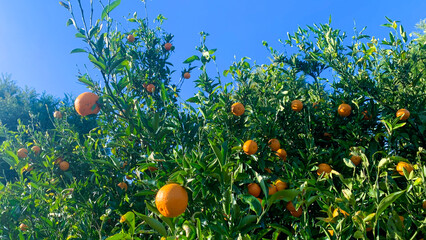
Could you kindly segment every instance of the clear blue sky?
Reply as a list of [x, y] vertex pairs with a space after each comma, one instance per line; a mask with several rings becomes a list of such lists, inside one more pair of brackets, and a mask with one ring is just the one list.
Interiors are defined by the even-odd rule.
[[[147, 0], [148, 13], [151, 20], [161, 13], [168, 19], [163, 26], [165, 30], [175, 35], [174, 44], [176, 48], [171, 60], [175, 65], [177, 72], [173, 75], [175, 83], [179, 80], [182, 63], [187, 57], [196, 54], [195, 48], [199, 43], [199, 31], [209, 32], [208, 47], [217, 49], [218, 66], [221, 73], [234, 61], [234, 56], [238, 59], [247, 56], [259, 63], [269, 63], [269, 53], [262, 45], [263, 39], [280, 51], [284, 50], [277, 39], [286, 39], [286, 33], [296, 31], [299, 26], [303, 27], [317, 23], [327, 23], [330, 15], [332, 19], [332, 26], [343, 30], [352, 35], [355, 21], [358, 29], [367, 26], [366, 33], [380, 39], [387, 37], [388, 29], [379, 26], [386, 22], [385, 16], [402, 23], [408, 33], [413, 33], [415, 24], [426, 17], [426, 1], [422, 0], [403, 1], [399, 0], [350, 1], [334, 0], [300, 0], [296, 1], [282, 0], [252, 1], [254, 0], [237, 1], [227, 0]], [[39, 92], [45, 91], [61, 98], [64, 93], [71, 93], [75, 96], [86, 89], [76, 79], [78, 68], [83, 69], [84, 63], [89, 65], [86, 54], [69, 54], [72, 49], [86, 46], [81, 40], [74, 37], [75, 28], [64, 26], [70, 14], [55, 1], [3, 1], [0, 10], [0, 73], [12, 74], [12, 78], [21, 86], [33, 87]], [[141, 0], [122, 0], [122, 4], [114, 10], [114, 16], [124, 17], [136, 11], [140, 17], [145, 16], [145, 11]], [[192, 81], [187, 81], [184, 85], [183, 99], [190, 97], [194, 91]], [[197, 71], [194, 71], [190, 80], [194, 80]]]

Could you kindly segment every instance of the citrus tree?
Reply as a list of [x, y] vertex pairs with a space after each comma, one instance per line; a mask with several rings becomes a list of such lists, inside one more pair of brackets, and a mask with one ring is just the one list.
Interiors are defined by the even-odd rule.
[[[263, 43], [271, 51], [272, 64], [252, 65], [247, 57], [236, 62], [221, 73], [210, 75], [216, 61], [215, 50], [207, 47], [207, 34], [202, 32], [198, 52], [184, 61], [186, 68], [181, 71], [179, 81], [171, 81], [174, 71], [169, 59], [174, 50], [173, 37], [161, 28], [164, 17], [160, 15], [151, 23], [135, 14], [124, 24], [110, 18], [110, 12], [120, 4], [120, 0], [106, 3], [98, 20], [93, 21], [93, 2], [87, 8], [78, 0], [59, 3], [69, 11], [71, 17], [66, 23], [76, 28], [76, 36], [85, 42], [85, 47], [71, 51], [86, 54], [101, 77], [95, 80], [89, 73], [79, 75], [79, 80], [90, 89], [74, 100], [75, 112], [83, 119], [97, 119], [97, 126], [87, 133], [78, 132], [68, 124], [69, 117], [55, 114], [54, 129], [39, 131], [22, 124], [16, 133], [1, 129], [6, 139], [2, 145], [1, 154], [19, 175], [19, 181], [0, 186], [1, 236], [7, 239], [136, 239], [337, 239], [389, 237], [400, 239], [418, 239], [425, 234], [425, 118], [425, 108], [424, 35], [409, 40], [402, 26], [389, 19], [385, 26], [390, 28], [389, 40], [381, 40], [359, 33], [348, 40], [345, 33], [331, 27], [331, 23], [311, 26], [289, 35], [283, 43], [286, 48], [298, 47], [295, 54], [285, 55]], [[180, 83], [185, 79], [194, 79], [198, 92], [186, 100], [180, 98]], [[131, 31], [121, 31], [122, 24], [131, 25]]]

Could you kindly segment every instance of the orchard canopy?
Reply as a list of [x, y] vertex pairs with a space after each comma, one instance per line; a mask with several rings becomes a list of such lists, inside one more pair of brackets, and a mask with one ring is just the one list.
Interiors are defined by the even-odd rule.
[[[422, 239], [426, 234], [426, 150], [426, 24], [420, 21], [418, 34], [409, 35], [397, 21], [386, 18], [384, 27], [389, 29], [389, 36], [371, 36], [362, 31], [350, 36], [332, 26], [331, 22], [299, 28], [283, 42], [283, 52], [263, 44], [270, 52], [272, 63], [257, 65], [247, 58], [234, 62], [229, 68], [216, 70], [216, 49], [208, 47], [208, 33], [201, 33], [201, 44], [183, 60], [186, 69], [176, 69], [169, 60], [175, 49], [173, 36], [162, 29], [161, 25], [165, 18], [160, 15], [154, 21], [134, 15], [125, 22], [112, 19], [109, 15], [121, 1], [110, 1], [97, 16], [93, 2], [85, 8], [77, 1], [60, 2], [71, 17], [66, 24], [76, 29], [76, 36], [84, 42], [71, 53], [86, 54], [97, 73], [79, 73], [78, 80], [87, 86], [87, 92], [56, 109], [48, 109], [50, 125], [41, 128], [37, 116], [11, 130], [7, 124], [1, 124], [0, 232], [0, 239], [304, 239]], [[194, 81], [197, 93], [187, 100], [180, 97], [182, 81]]]

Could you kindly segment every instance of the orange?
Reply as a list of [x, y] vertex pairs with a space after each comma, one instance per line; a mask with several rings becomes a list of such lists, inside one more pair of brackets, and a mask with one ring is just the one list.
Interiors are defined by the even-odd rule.
[[146, 90], [150, 93], [154, 92], [155, 90], [155, 86], [153, 84], [149, 84], [148, 86], [147, 84]]
[[327, 174], [331, 172], [332, 170], [330, 166], [331, 165], [329, 165], [325, 163], [322, 163], [318, 165], [319, 169], [318, 167], [317, 174], [320, 175], [323, 173], [326, 173]]
[[404, 175], [403, 169], [404, 167], [409, 174], [412, 170], [413, 172], [413, 166], [410, 164], [406, 162], [399, 162], [396, 167], [396, 169], [400, 175], [404, 176]]
[[339, 215], [339, 211], [345, 218], [350, 215], [345, 211], [339, 208], [335, 208], [332, 215], [333, 217], [337, 217]]
[[359, 156], [353, 156], [349, 159], [355, 164], [353, 165], [357, 165], [356, 166], [360, 164], [361, 160], [361, 157]]
[[330, 229], [332, 230], [328, 230], [328, 231], [331, 237], [332, 236], [334, 235], [334, 230]]
[[296, 211], [295, 207], [294, 206], [291, 201], [287, 203], [286, 208], [287, 210], [291, 212], [292, 211]]
[[122, 163], [121, 169], [124, 169], [128, 164], [126, 160], [124, 163]]
[[426, 209], [426, 199], [424, 202], [423, 200], [422, 207], [425, 211]]
[[164, 46], [165, 50], [167, 51], [171, 50], [172, 44], [170, 43], [165, 43]]
[[302, 208], [300, 207], [296, 210], [293, 204], [291, 203], [293, 202], [288, 202], [286, 206], [286, 208], [289, 212], [290, 210], [290, 214], [295, 217], [300, 217], [302, 214]]
[[184, 213], [187, 207], [188, 203], [188, 195], [186, 189], [181, 186], [177, 184], [173, 183], [172, 184], [168, 184], [162, 187], [158, 192], [155, 199], [155, 203], [157, 208], [162, 215], [166, 217], [176, 217]]
[[338, 110], [338, 114], [343, 117], [346, 117], [350, 115], [351, 113], [351, 106], [347, 104], [343, 103], [344, 104], [339, 105]]
[[261, 188], [260, 187], [257, 183], [250, 183], [248, 186], [248, 190], [249, 194], [250, 194], [255, 197], [258, 197], [259, 196], [261, 192]]
[[400, 120], [404, 121], [408, 119], [410, 115], [410, 112], [406, 109], [400, 109], [396, 112], [396, 116], [397, 118], [401, 117]]
[[291, 107], [293, 111], [299, 112], [301, 111], [303, 107], [303, 103], [299, 100], [293, 100], [291, 103]]
[[288, 188], [288, 184], [280, 180], [277, 180], [275, 183], [277, 191], [280, 191]]
[[325, 132], [323, 135], [325, 140], [330, 140], [332, 137], [333, 136], [329, 133]]
[[123, 182], [121, 182], [118, 184], [116, 185], [121, 188], [123, 190], [127, 191], [128, 187], [127, 183]]
[[300, 217], [301, 216], [303, 212], [301, 207], [296, 211], [290, 211], [290, 214], [295, 217]]
[[37, 155], [40, 153], [41, 149], [39, 146], [34, 146], [30, 149]]
[[285, 150], [283, 149], [278, 149], [276, 153], [276, 155], [282, 159], [282, 160], [286, 161], [287, 154]]
[[20, 148], [17, 152], [17, 156], [20, 158], [26, 158], [28, 155], [28, 150], [24, 148]]
[[59, 167], [62, 171], [66, 171], [68, 170], [70, 165], [69, 164], [67, 161], [63, 161], [59, 163]]
[[372, 119], [372, 115], [367, 112], [369, 111], [366, 110], [361, 113], [364, 115], [363, 120], [371, 120]]
[[244, 152], [248, 155], [252, 155], [256, 153], [258, 149], [258, 147], [257, 143], [252, 140], [249, 140], [244, 143], [243, 148]]
[[60, 119], [62, 118], [62, 113], [59, 111], [55, 111], [53, 115], [55, 117], [53, 118]]
[[55, 160], [55, 164], [60, 164], [63, 160], [64, 159], [60, 157]]
[[276, 150], [280, 149], [280, 143], [278, 139], [271, 139], [268, 141], [268, 145], [272, 151], [278, 151]]
[[26, 224], [22, 223], [21, 223], [19, 227], [21, 231], [27, 231], [29, 228]]
[[131, 34], [130, 33], [127, 37], [127, 41], [131, 43], [133, 43], [135, 41], [135, 37]]
[[191, 75], [190, 74], [189, 72], [185, 72], [184, 74], [184, 78], [187, 79], [189, 79]]
[[236, 103], [234, 103], [231, 107], [231, 112], [236, 116], [240, 116], [244, 114], [245, 110], [245, 109], [244, 105], [238, 102]]
[[275, 185], [271, 184], [270, 185], [268, 188], [268, 195], [272, 195], [276, 193], [277, 191], [277, 189]]
[[78, 114], [82, 116], [85, 116], [93, 114], [97, 114], [100, 110], [99, 106], [97, 102], [99, 98], [96, 94], [90, 92], [87, 92], [80, 94], [76, 99], [74, 103], [75, 108]]
[[155, 171], [159, 169], [156, 167], [150, 166], [147, 168], [150, 172], [154, 172]]

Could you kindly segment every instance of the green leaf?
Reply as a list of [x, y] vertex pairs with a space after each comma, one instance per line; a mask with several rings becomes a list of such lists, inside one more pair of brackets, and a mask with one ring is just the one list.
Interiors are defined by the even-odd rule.
[[238, 226], [237, 227], [238, 231], [239, 230], [252, 223], [257, 220], [257, 216], [255, 215], [248, 215], [244, 217], [243, 217], [240, 222]]
[[77, 30], [77, 28], [76, 24], [73, 18], [71, 18], [67, 20], [66, 25], [66, 26], [70, 26], [71, 24], [74, 25], [74, 26]]
[[64, 2], [60, 1], [59, 0], [59, 4], [68, 10], [70, 10], [69, 5]]
[[79, 48], [75, 48], [77, 49], [73, 49], [70, 53], [72, 54], [73, 53], [78, 53], [82, 52], [86, 53], [87, 51], [83, 49]]
[[101, 70], [105, 72], [106, 67], [105, 66], [102, 62], [98, 61], [92, 54], [88, 54], [90, 55], [88, 56], [90, 61]]
[[155, 219], [139, 213], [136, 213], [138, 217], [139, 217], [145, 221], [149, 226], [155, 230], [161, 235], [166, 237], [167, 235], [167, 231], [164, 226], [164, 225], [159, 222], [159, 221]]
[[200, 60], [200, 58], [198, 56], [194, 55], [190, 57], [183, 62], [184, 64], [189, 63], [190, 63], [196, 60]]
[[151, 190], [141, 190], [143, 191], [139, 191], [133, 195], [136, 196], [143, 196], [150, 195], [154, 195], [157, 193]]
[[75, 37], [80, 38], [85, 38], [87, 37], [83, 34], [81, 33], [77, 33], [76, 32]]
[[106, 16], [115, 8], [121, 3], [121, 0], [117, 0], [115, 1], [110, 4], [106, 6], [105, 7], [102, 12], [101, 18], [102, 20], [105, 19]]
[[388, 207], [402, 195], [407, 190], [403, 190], [401, 191], [395, 192], [393, 193], [388, 195], [381, 200], [377, 208], [376, 215], [376, 221], [378, 220], [382, 212]]
[[282, 190], [277, 192], [271, 196], [270, 197], [268, 200], [268, 203], [271, 204], [276, 200], [279, 199], [281, 200], [282, 199], [288, 202], [288, 201], [292, 201], [300, 192], [299, 190], [293, 189], [285, 189], [287, 190]]
[[132, 238], [129, 234], [122, 232], [120, 233], [119, 233], [107, 238], [106, 240], [131, 240]]
[[253, 210], [259, 217], [262, 211], [262, 207], [261, 204], [258, 199], [251, 195], [242, 195], [241, 198], [242, 201], [248, 204], [249, 204], [251, 210]]
[[267, 225], [269, 226], [284, 233], [289, 236], [293, 236], [293, 235], [290, 230], [285, 227], [277, 224], [272, 223]]
[[220, 150], [217, 146], [217, 144], [215, 144], [212, 140], [208, 139], [208, 140], [210, 144], [210, 145], [219, 161], [219, 164], [220, 162], [222, 168], [224, 161], [223, 156]]
[[17, 163], [18, 165], [19, 160], [17, 156], [14, 152], [8, 150], [4, 151], [12, 158], [6, 158], [8, 157], [1, 159], [7, 162], [11, 167], [14, 167]]

